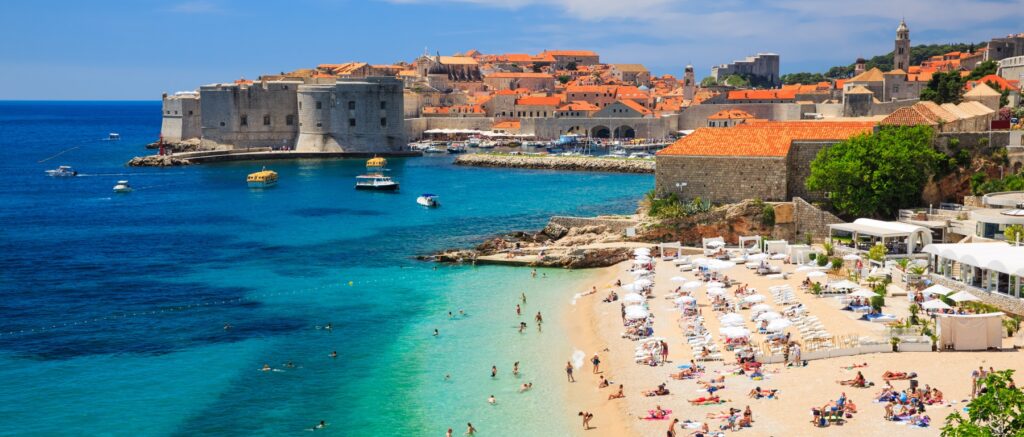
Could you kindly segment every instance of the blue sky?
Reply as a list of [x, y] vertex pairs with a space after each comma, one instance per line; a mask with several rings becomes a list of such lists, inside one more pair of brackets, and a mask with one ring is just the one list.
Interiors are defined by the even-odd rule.
[[357, 60], [380, 64], [413, 59], [427, 49], [447, 54], [474, 48], [487, 52], [538, 52], [547, 48], [598, 50], [604, 62], [643, 63], [654, 72], [679, 74], [686, 63], [694, 63], [699, 77], [708, 74], [711, 66], [758, 52], [772, 51], [781, 54], [783, 72], [818, 70], [891, 50], [895, 29], [901, 15], [907, 18], [914, 44], [983, 40], [1024, 30], [1024, 1], [908, 0], [813, 1], [569, 0], [310, 0], [264, 1], [257, 0], [85, 1], [54, 0], [48, 1], [5, 1], [0, 8], [0, 99], [158, 99], [161, 93], [193, 89], [202, 84], [331, 63]]

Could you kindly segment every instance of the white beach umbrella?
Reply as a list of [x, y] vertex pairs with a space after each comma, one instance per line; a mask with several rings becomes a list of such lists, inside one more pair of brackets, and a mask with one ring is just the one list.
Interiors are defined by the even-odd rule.
[[943, 310], [950, 309], [951, 307], [938, 299], [935, 299], [923, 302], [920, 306], [926, 310]]
[[645, 298], [641, 295], [636, 293], [629, 293], [624, 295], [622, 299], [624, 303], [628, 305], [631, 304], [638, 304], [644, 302]]
[[688, 281], [683, 284], [682, 287], [685, 290], [696, 290], [700, 288], [702, 284], [702, 282], [698, 281]]
[[856, 254], [848, 254], [844, 256], [841, 258], [845, 261], [856, 261], [860, 259], [860, 256]]
[[701, 257], [700, 257], [693, 259], [692, 262], [695, 265], [701, 266], [705, 266], [708, 264], [713, 260], [709, 258]]
[[743, 318], [740, 314], [734, 313], [729, 313], [724, 315], [720, 319], [720, 323], [724, 326], [742, 326], [744, 322]]
[[781, 318], [770, 321], [766, 328], [767, 331], [773, 332], [777, 332], [782, 331], [788, 328], [792, 325], [792, 322], [787, 319]]
[[675, 276], [670, 279], [670, 280], [674, 282], [686, 282], [687, 280], [686, 278], [679, 276]]
[[649, 258], [647, 259], [634, 259], [634, 265], [646, 265], [650, 263], [650, 259]]
[[809, 278], [818, 278], [827, 276], [826, 272], [820, 271], [809, 271], [806, 276]]
[[711, 241], [706, 244], [707, 247], [718, 248], [726, 246], [724, 241], [717, 240], [715, 241]]
[[848, 280], [843, 280], [831, 283], [830, 282], [829, 286], [834, 289], [847, 290], [851, 290], [859, 287], [859, 284], [853, 282]]
[[921, 293], [926, 296], [932, 294], [940, 294], [945, 295], [953, 291], [951, 289], [940, 284], [935, 284], [921, 291]]
[[724, 288], [725, 285], [721, 282], [717, 281], [712, 281], [707, 283], [707, 287], [710, 288]]
[[862, 288], [848, 295], [851, 297], [872, 298], [879, 295], [872, 291]]
[[751, 307], [751, 311], [755, 313], [758, 313], [772, 310], [771, 306], [767, 304], [761, 303], [762, 304], [758, 304]]
[[643, 288], [638, 286], [633, 283], [629, 284], [627, 284], [622, 286], [621, 288], [626, 291], [629, 292], [637, 292], [643, 290], [641, 289]]
[[642, 248], [637, 248], [633, 250], [634, 255], [648, 255], [652, 252], [649, 248], [641, 247]]
[[708, 296], [722, 296], [726, 294], [726, 290], [722, 288], [709, 288], [706, 292]]
[[649, 314], [648, 310], [639, 305], [634, 305], [625, 308], [625, 315], [627, 319], [634, 320], [646, 318]]
[[747, 303], [760, 303], [764, 301], [765, 297], [764, 296], [759, 294], [757, 294], [753, 295], [747, 296], [743, 298], [743, 301]]
[[690, 296], [680, 296], [674, 300], [677, 305], [692, 305], [696, 303], [696, 299]]
[[950, 299], [956, 302], [980, 301], [977, 297], [970, 293], [965, 291], [961, 291], [949, 296]]
[[772, 311], [768, 311], [760, 314], [754, 319], [759, 322], [767, 320], [767, 321], [771, 321], [782, 318], [782, 315], [777, 312]]
[[648, 287], [652, 285], [653, 281], [649, 279], [645, 278], [641, 278], [634, 281], [633, 284], [639, 287]]
[[740, 327], [725, 327], [720, 329], [720, 334], [725, 337], [730, 339], [745, 338], [750, 337], [750, 330]]
[[709, 270], [718, 271], [722, 271], [730, 269], [736, 266], [736, 263], [731, 262], [727, 261], [717, 260], [712, 260], [707, 266]]
[[641, 276], [646, 275], [652, 273], [648, 270], [644, 269], [639, 269], [637, 270], [631, 271], [630, 273], [635, 276]]

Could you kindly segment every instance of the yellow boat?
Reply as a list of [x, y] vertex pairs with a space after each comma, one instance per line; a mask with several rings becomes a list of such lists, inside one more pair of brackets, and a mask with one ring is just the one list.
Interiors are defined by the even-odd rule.
[[386, 167], [387, 163], [387, 159], [380, 157], [376, 157], [369, 159], [366, 163], [366, 168], [382, 168]]
[[276, 184], [278, 180], [278, 176], [276, 172], [268, 170], [264, 166], [263, 170], [249, 174], [247, 178], [247, 183], [250, 188], [263, 188], [272, 186]]

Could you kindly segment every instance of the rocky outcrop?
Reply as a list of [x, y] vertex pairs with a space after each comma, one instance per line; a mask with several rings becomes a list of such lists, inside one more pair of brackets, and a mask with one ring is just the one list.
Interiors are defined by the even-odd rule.
[[788, 236], [778, 234], [776, 226], [769, 226], [762, 223], [764, 203], [750, 200], [738, 203], [719, 206], [707, 212], [673, 219], [659, 219], [647, 218], [640, 230], [639, 238], [645, 241], [679, 241], [686, 245], [700, 246], [701, 238], [723, 237], [727, 241], [736, 242], [739, 236], [761, 235], [776, 238], [784, 238]]
[[629, 173], [655, 173], [655, 160], [579, 156], [581, 157], [537, 155], [539, 156], [486, 154], [465, 154], [457, 157], [455, 161], [455, 165], [486, 167], [519, 168], [556, 170], [590, 171]]
[[202, 150], [200, 147], [201, 141], [197, 138], [190, 139], [176, 142], [164, 142], [162, 143], [158, 141], [146, 145], [146, 148], [155, 150], [160, 148], [162, 145], [166, 151], [173, 153], [190, 152]]
[[191, 165], [191, 162], [187, 159], [179, 158], [169, 155], [147, 155], [149, 156], [135, 157], [128, 161], [127, 165], [131, 167], [161, 167], [176, 166]]

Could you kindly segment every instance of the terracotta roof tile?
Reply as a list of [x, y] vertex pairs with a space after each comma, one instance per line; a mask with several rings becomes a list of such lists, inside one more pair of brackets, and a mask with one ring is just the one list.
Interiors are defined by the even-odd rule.
[[516, 100], [515, 104], [525, 106], [558, 106], [561, 102], [561, 98], [554, 96], [549, 97], [524, 97]]
[[754, 118], [754, 116], [744, 111], [736, 109], [726, 109], [728, 110], [723, 110], [708, 117], [708, 120], [721, 120], [744, 119], [750, 119]]
[[762, 122], [739, 125], [727, 128], [700, 128], [693, 133], [678, 140], [668, 147], [657, 153], [658, 156], [725, 156], [748, 157], [786, 157], [793, 141], [838, 141], [862, 134], [870, 133], [874, 126], [874, 122], [798, 121], [787, 122]]

